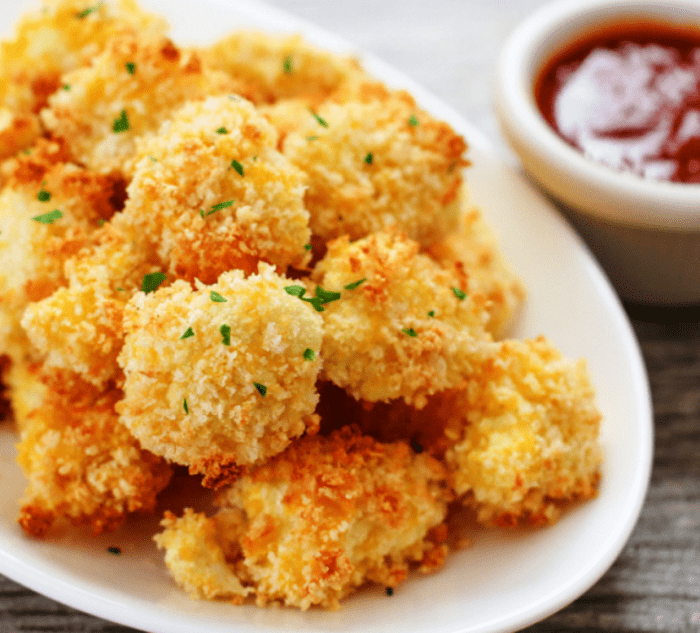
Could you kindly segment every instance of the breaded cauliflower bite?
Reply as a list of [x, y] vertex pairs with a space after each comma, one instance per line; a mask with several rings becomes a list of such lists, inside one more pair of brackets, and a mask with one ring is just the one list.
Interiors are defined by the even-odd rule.
[[256, 94], [255, 101], [259, 103], [272, 103], [282, 99], [299, 98], [310, 104], [321, 102], [352, 77], [363, 76], [363, 72], [355, 60], [321, 50], [306, 42], [298, 35], [286, 36], [282, 35], [274, 36], [257, 31], [237, 31], [225, 37], [210, 47], [201, 50], [202, 57], [206, 64], [214, 69], [220, 70], [254, 87]]
[[117, 405], [122, 420], [144, 447], [177, 463], [188, 465], [193, 473], [205, 473], [205, 485], [217, 487], [231, 480], [246, 466], [259, 463], [282, 451], [296, 437], [318, 425], [314, 412], [318, 399], [315, 384], [321, 363], [319, 357], [323, 332], [321, 316], [311, 307], [284, 291], [290, 281], [276, 274], [270, 265], [261, 264], [258, 273], [245, 278], [241, 270], [224, 273], [216, 284], [208, 286], [199, 283], [196, 290], [182, 280], [152, 294], [139, 293], [129, 302], [124, 323], [126, 338], [119, 362], [125, 373], [124, 400]]
[[30, 145], [41, 132], [38, 113], [46, 104], [49, 95], [62, 88], [61, 75], [90, 62], [104, 47], [108, 39], [120, 34], [141, 32], [156, 35], [166, 32], [166, 24], [162, 19], [141, 11], [132, 0], [89, 4], [82, 0], [43, 0], [41, 10], [27, 15], [19, 22], [13, 38], [0, 43], [0, 159], [7, 157]]
[[464, 388], [435, 402], [433, 407], [441, 407], [450, 434], [457, 439], [445, 455], [445, 462], [452, 473], [456, 494], [469, 496], [467, 500], [477, 508], [479, 521], [504, 525], [526, 522], [533, 524], [553, 523], [558, 518], [562, 504], [568, 500], [593, 498], [596, 494], [602, 457], [599, 435], [601, 416], [595, 402], [594, 392], [585, 361], [569, 361], [544, 337], [523, 341], [509, 340], [498, 344], [496, 353], [469, 378]]
[[305, 610], [314, 605], [337, 608], [339, 600], [368, 581], [394, 587], [405, 579], [410, 566], [415, 565], [428, 572], [441, 564], [445, 554], [443, 521], [451, 498], [444, 468], [432, 457], [414, 454], [405, 443], [381, 444], [348, 427], [327, 437], [311, 436], [294, 443], [282, 454], [238, 480], [231, 488], [219, 494], [220, 512], [212, 518], [189, 511], [180, 519], [169, 513], [163, 522], [164, 532], [155, 537], [160, 547], [166, 550], [166, 563], [175, 580], [195, 596], [241, 598], [250, 592], [260, 605], [273, 600]]
[[485, 328], [497, 338], [502, 338], [524, 301], [526, 295], [525, 286], [516, 274], [500, 248], [494, 231], [484, 219], [480, 210], [467, 202], [467, 196], [463, 195], [465, 202], [458, 230], [441, 241], [430, 246], [426, 252], [444, 267], [457, 267], [468, 275], [470, 292], [483, 294], [488, 301], [489, 320]]
[[110, 39], [103, 52], [95, 58], [89, 66], [84, 66], [62, 76], [61, 81], [71, 89], [57, 91], [49, 99], [49, 107], [41, 112], [42, 122], [54, 136], [63, 140], [78, 161], [101, 172], [122, 172], [130, 175], [136, 139], [146, 134], [155, 132], [166, 119], [186, 102], [217, 94], [237, 93], [243, 87], [223, 73], [205, 68], [196, 53], [180, 51], [168, 38], [135, 36], [126, 34]]
[[137, 511], [150, 512], [154, 509], [157, 494], [170, 481], [171, 469], [163, 460], [145, 451], [120, 422], [113, 406], [122, 397], [119, 390], [100, 391], [66, 372], [51, 375], [42, 405], [28, 414], [18, 447], [18, 461], [29, 481], [22, 503], [19, 523], [32, 536], [43, 536], [58, 518], [63, 517], [75, 524], [88, 524], [95, 534], [118, 527], [129, 513]]
[[41, 140], [28, 155], [23, 154], [3, 165], [9, 178], [0, 192], [0, 353], [8, 354], [15, 360], [20, 360], [28, 350], [25, 337], [19, 325], [22, 314], [29, 302], [41, 300], [67, 283], [63, 268], [65, 260], [75, 255], [83, 248], [93, 243], [100, 224], [116, 212], [121, 184], [113, 178], [97, 174], [66, 161], [66, 157], [59, 145]]
[[251, 103], [239, 97], [227, 96], [188, 104], [176, 113], [154, 137], [139, 144], [140, 160], [129, 188], [123, 220], [133, 233], [159, 254], [168, 267], [168, 273], [192, 281], [196, 278], [206, 283], [213, 283], [222, 272], [234, 268], [255, 272], [259, 260], [267, 261], [285, 271], [288, 266], [303, 268], [311, 257], [304, 247], [310, 240], [309, 215], [303, 203], [305, 176], [276, 150], [277, 132], [267, 120], [257, 112]]
[[284, 140], [282, 151], [296, 165], [309, 175], [309, 186], [305, 200], [311, 216], [311, 229], [315, 236], [327, 241], [345, 235], [354, 240], [396, 224], [408, 237], [426, 246], [442, 238], [457, 227], [459, 219], [459, 191], [462, 180], [461, 169], [466, 163], [463, 157], [466, 147], [464, 140], [445, 123], [438, 121], [421, 109], [407, 93], [390, 91], [378, 84], [365, 84], [343, 103], [327, 100], [315, 110], [307, 109], [297, 130], [290, 132]]
[[409, 404], [422, 408], [428, 395], [455, 386], [461, 382], [490, 338], [484, 327], [488, 317], [484, 298], [470, 295], [467, 277], [455, 270], [445, 270], [427, 256], [419, 253], [419, 245], [395, 230], [379, 232], [352, 244], [346, 237], [330, 243], [326, 254], [313, 271], [312, 280], [325, 291], [341, 293], [339, 299], [323, 305], [325, 328], [323, 347], [324, 362], [323, 377], [346, 390], [357, 399], [373, 402], [402, 398]]

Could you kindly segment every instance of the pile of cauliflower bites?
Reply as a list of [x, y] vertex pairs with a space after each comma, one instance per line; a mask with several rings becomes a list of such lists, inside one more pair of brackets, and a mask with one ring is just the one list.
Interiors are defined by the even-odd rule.
[[[407, 93], [390, 89], [366, 74], [357, 62], [318, 50], [298, 38], [238, 31], [206, 49], [182, 49], [167, 38], [165, 24], [128, 1], [91, 3], [84, 0], [46, 0], [0, 47], [0, 344], [3, 395], [19, 433], [18, 460], [28, 480], [18, 521], [31, 536], [44, 537], [58, 521], [89, 525], [94, 533], [115, 529], [133, 512], [165, 512], [156, 542], [175, 581], [194, 597], [329, 607], [368, 581], [394, 588], [412, 568], [427, 572], [440, 567], [448, 551], [451, 512], [466, 506], [487, 525], [552, 524], [568, 501], [595, 496], [601, 460], [598, 411], [584, 362], [569, 362], [544, 337], [522, 341], [503, 338], [526, 293], [462, 184], [466, 144], [450, 127], [421, 109]], [[218, 491], [209, 511], [174, 514], [157, 496], [184, 466], [198, 485]]]

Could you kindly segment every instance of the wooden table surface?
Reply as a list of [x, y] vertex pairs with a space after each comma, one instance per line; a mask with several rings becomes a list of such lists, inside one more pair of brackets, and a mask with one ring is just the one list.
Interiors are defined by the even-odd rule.
[[[657, 631], [672, 633], [700, 631], [700, 309], [653, 309], [627, 305], [648, 369], [655, 413], [655, 458], [650, 490], [635, 531], [615, 564], [591, 590], [568, 607], [544, 621], [527, 629], [528, 633], [563, 631], [583, 633]], [[274, 4], [345, 37], [359, 48], [370, 51], [415, 79], [489, 135], [505, 158], [511, 158], [497, 128], [492, 105], [493, 74], [498, 53], [509, 32], [528, 14], [545, 3], [541, 0], [356, 0], [269, 0]], [[79, 613], [0, 577], [0, 633], [39, 632], [66, 633], [127, 633], [130, 629]]]

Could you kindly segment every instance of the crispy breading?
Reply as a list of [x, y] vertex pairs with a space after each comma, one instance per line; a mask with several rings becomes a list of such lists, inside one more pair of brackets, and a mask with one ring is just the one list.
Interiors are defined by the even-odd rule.
[[304, 246], [310, 239], [309, 216], [303, 204], [305, 178], [303, 174], [276, 150], [277, 132], [250, 102], [238, 97], [213, 97], [201, 102], [188, 104], [172, 116], [153, 138], [139, 144], [140, 159], [128, 191], [129, 197], [123, 215], [124, 222], [139, 239], [147, 241], [146, 247], [157, 251], [169, 274], [192, 281], [196, 278], [206, 283], [213, 283], [222, 272], [235, 268], [255, 272], [259, 260], [267, 261], [284, 271], [289, 266], [304, 268], [310, 257]]
[[243, 86], [223, 73], [207, 69], [194, 51], [180, 51], [168, 38], [122, 35], [108, 41], [105, 50], [92, 61], [91, 65], [79, 68], [62, 76], [61, 82], [70, 86], [70, 90], [58, 90], [49, 99], [49, 107], [41, 112], [42, 122], [55, 137], [63, 139], [77, 160], [94, 169], [104, 172], [119, 171], [130, 175], [138, 137], [155, 132], [169, 116], [186, 102], [211, 96], [241, 92]]
[[497, 238], [493, 230], [485, 221], [479, 209], [468, 202], [465, 194], [465, 202], [458, 232], [448, 235], [445, 239], [430, 246], [426, 252], [444, 267], [454, 266], [460, 268], [468, 275], [470, 292], [484, 294], [488, 300], [489, 320], [486, 327], [496, 338], [502, 338], [511, 322], [524, 302], [526, 293], [524, 284], [518, 277], [500, 249]]
[[272, 103], [280, 99], [299, 98], [310, 104], [319, 103], [335, 91], [352, 76], [364, 74], [356, 60], [320, 49], [304, 41], [300, 35], [271, 35], [257, 31], [248, 30], [231, 33], [211, 46], [200, 51], [203, 59], [211, 68], [221, 70], [253, 86], [256, 92], [253, 100], [257, 103]]
[[42, 406], [46, 393], [46, 386], [42, 378], [42, 363], [40, 362], [17, 358], [11, 360], [8, 356], [0, 357], [0, 368], [2, 372], [1, 376], [9, 406], [7, 413], [12, 419], [16, 430], [21, 434], [28, 425], [31, 412]]
[[146, 251], [132, 248], [132, 241], [108, 222], [98, 231], [96, 247], [86, 249], [67, 262], [65, 267], [68, 283], [46, 298], [28, 305], [20, 322], [34, 349], [44, 357], [47, 366], [74, 371], [85, 380], [98, 387], [104, 387], [110, 381], [121, 381], [121, 372], [116, 361], [124, 338], [122, 323], [125, 306], [131, 296], [141, 289], [144, 275], [159, 271], [160, 267], [155, 257]]
[[[323, 346], [324, 363], [323, 377], [346, 390], [356, 398], [369, 401], [385, 401], [399, 397], [419, 407], [423, 406], [428, 395], [457, 385], [469, 370], [484, 343], [491, 339], [484, 326], [488, 317], [485, 298], [470, 295], [467, 277], [458, 270], [445, 270], [427, 256], [419, 253], [419, 245], [395, 230], [379, 232], [352, 244], [347, 237], [330, 242], [326, 256], [314, 268], [311, 280], [327, 291], [341, 291], [341, 299], [324, 305], [325, 332]], [[345, 286], [364, 279], [356, 289], [346, 290]]]
[[[259, 463], [282, 451], [293, 439], [317, 424], [313, 413], [318, 400], [315, 384], [321, 363], [319, 356], [323, 332], [321, 317], [309, 306], [283, 290], [291, 282], [275, 273], [273, 267], [261, 263], [258, 273], [245, 278], [241, 270], [224, 273], [214, 285], [197, 284], [197, 291], [181, 280], [152, 294], [137, 293], [128, 305], [124, 323], [126, 338], [119, 362], [125, 373], [124, 400], [117, 405], [122, 420], [144, 447], [177, 463], [188, 465], [193, 473], [205, 473], [205, 485], [220, 486], [242, 471], [242, 467]], [[304, 358], [306, 348], [315, 351], [315, 361]], [[192, 335], [182, 338], [191, 329]]]
[[307, 110], [297, 129], [288, 133], [283, 142], [283, 154], [309, 175], [309, 187], [305, 200], [311, 216], [312, 233], [326, 241], [346, 234], [354, 240], [395, 224], [409, 237], [426, 246], [442, 238], [458, 226], [460, 201], [458, 195], [462, 179], [461, 167], [467, 164], [463, 157], [467, 144], [446, 123], [438, 121], [419, 107], [407, 93], [389, 90], [378, 84], [367, 85], [346, 102], [325, 101], [314, 111]]
[[[246, 591], [254, 594], [258, 604], [276, 601], [305, 610], [314, 605], [336, 608], [339, 600], [368, 581], [394, 587], [405, 579], [410, 565], [421, 565], [426, 572], [440, 566], [446, 550], [439, 537], [450, 497], [444, 468], [430, 456], [414, 454], [405, 443], [381, 444], [348, 427], [327, 437], [313, 436], [302, 438], [265, 465], [254, 469], [220, 494], [219, 503], [223, 509], [211, 519], [188, 512], [180, 520], [171, 515], [164, 520], [165, 531], [155, 538], [160, 547], [166, 550], [166, 563], [177, 582], [195, 596], [243, 596]], [[193, 563], [194, 555], [202, 557], [202, 574]], [[200, 535], [195, 547], [193, 533]], [[221, 564], [227, 561], [228, 575]], [[234, 585], [237, 576], [242, 586]]]
[[[18, 24], [13, 38], [0, 43], [0, 159], [10, 156], [31, 144], [40, 132], [38, 113], [46, 104], [48, 96], [61, 87], [61, 75], [88, 63], [102, 49], [109, 38], [121, 33], [142, 33], [163, 34], [168, 28], [162, 19], [141, 11], [133, 0], [121, 0], [117, 2], [88, 4], [83, 0], [43, 0], [41, 9], [24, 17]], [[84, 11], [89, 8], [94, 9], [83, 15]]]
[[65, 517], [75, 524], [89, 524], [94, 534], [114, 529], [124, 521], [128, 513], [139, 511], [149, 512], [154, 509], [157, 493], [167, 485], [171, 474], [170, 467], [161, 459], [141, 449], [139, 444], [119, 421], [113, 406], [123, 395], [116, 389], [98, 390], [67, 372], [47, 374], [48, 385], [42, 405], [28, 414], [18, 447], [18, 461], [29, 481], [22, 503], [19, 522], [30, 535], [43, 536], [57, 518]]
[[[7, 180], [0, 194], [0, 353], [9, 354], [14, 360], [20, 360], [27, 352], [26, 338], [19, 325], [23, 311], [29, 302], [44, 299], [67, 282], [63, 269], [65, 260], [94, 242], [100, 223], [111, 217], [120, 201], [121, 183], [113, 178], [95, 173], [65, 161], [67, 157], [59, 145], [41, 140], [28, 155], [23, 154], [3, 165]], [[61, 218], [41, 221], [43, 216], [60, 210]]]

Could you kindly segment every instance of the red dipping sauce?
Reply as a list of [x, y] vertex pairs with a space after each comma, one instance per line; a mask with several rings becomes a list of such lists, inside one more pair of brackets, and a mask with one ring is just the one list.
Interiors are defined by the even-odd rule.
[[607, 27], [580, 39], [548, 63], [541, 72], [535, 84], [535, 101], [546, 120], [563, 139], [593, 160], [619, 170], [629, 171], [649, 179], [700, 184], [700, 31], [656, 23], [643, 24], [635, 23]]

